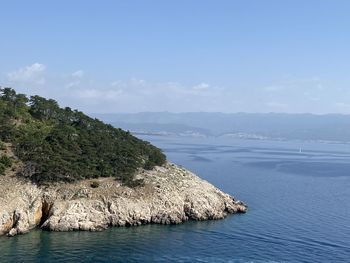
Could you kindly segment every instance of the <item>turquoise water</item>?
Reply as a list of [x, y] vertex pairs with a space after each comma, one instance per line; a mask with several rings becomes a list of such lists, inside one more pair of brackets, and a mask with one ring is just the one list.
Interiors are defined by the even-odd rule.
[[350, 146], [345, 144], [331, 144], [223, 139], [203, 139], [145, 136], [144, 138], [164, 149], [170, 161], [183, 165], [249, 205], [248, 214], [230, 216], [224, 220], [201, 222], [190, 222], [175, 226], [148, 225], [130, 228], [112, 228], [103, 232], [93, 233], [87, 232], [53, 233], [37, 230], [25, 235], [12, 238], [0, 237], [0, 262], [231, 262], [350, 262]]

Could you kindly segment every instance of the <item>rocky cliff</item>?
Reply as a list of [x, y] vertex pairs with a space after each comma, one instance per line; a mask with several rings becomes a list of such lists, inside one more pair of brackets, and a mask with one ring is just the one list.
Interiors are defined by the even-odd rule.
[[36, 227], [54, 231], [63, 231], [84, 230], [95, 231], [105, 229], [109, 226], [132, 226], [150, 223], [163, 224], [177, 224], [189, 220], [197, 220], [220, 219], [231, 213], [244, 213], [247, 209], [246, 205], [221, 191], [206, 181], [201, 179], [192, 173], [176, 165], [168, 163], [149, 171], [140, 169], [136, 177], [145, 181], [144, 186], [130, 188], [122, 185], [113, 178], [103, 178], [91, 180], [85, 180], [70, 184], [64, 183], [58, 183], [47, 186], [38, 186], [17, 177], [12, 173], [5, 176], [0, 176], [0, 235], [6, 234], [10, 236], [25, 233]]

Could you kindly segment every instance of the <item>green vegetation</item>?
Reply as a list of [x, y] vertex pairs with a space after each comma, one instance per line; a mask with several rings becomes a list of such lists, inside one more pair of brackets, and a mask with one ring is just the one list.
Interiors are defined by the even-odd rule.
[[8, 157], [4, 155], [3, 154], [0, 158], [0, 175], [3, 175], [4, 174], [6, 169], [11, 167], [12, 165], [12, 160]]
[[12, 143], [16, 155], [25, 165], [19, 175], [26, 177], [37, 183], [44, 183], [61, 181], [70, 182], [82, 179], [114, 176], [130, 187], [143, 184], [134, 179], [134, 174], [138, 168], [152, 169], [156, 165], [161, 165], [165, 163], [165, 155], [156, 147], [133, 136], [128, 132], [115, 128], [100, 121], [89, 117], [78, 111], [67, 108], [60, 108], [56, 101], [36, 96], [28, 98], [22, 94], [17, 94], [12, 88], [0, 88], [0, 140]]

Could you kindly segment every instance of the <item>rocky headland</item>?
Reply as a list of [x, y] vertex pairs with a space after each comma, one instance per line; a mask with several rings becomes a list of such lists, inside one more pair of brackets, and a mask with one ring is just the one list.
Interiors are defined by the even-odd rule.
[[157, 147], [132, 135], [131, 133], [104, 123], [70, 107], [61, 108], [55, 100], [44, 98], [36, 95], [28, 97], [24, 94], [19, 94], [13, 88], [0, 88], [0, 235], [12, 236], [25, 233], [36, 227], [53, 231], [72, 231], [79, 230], [96, 231], [105, 229], [109, 226], [133, 226], [150, 223], [157, 224], [176, 224], [189, 220], [221, 219], [230, 213], [246, 212], [246, 206], [185, 169], [167, 162], [165, 154]]
[[185, 169], [173, 164], [167, 163], [163, 167], [158, 166], [151, 170], [139, 170], [135, 178], [144, 179], [144, 185], [132, 188], [123, 185], [114, 178], [104, 178], [84, 180], [73, 183], [57, 183], [46, 186], [38, 186], [24, 179], [16, 177], [15, 173], [0, 177], [0, 235], [12, 236], [25, 233], [36, 227], [53, 231], [73, 231], [78, 230], [97, 231], [105, 229], [110, 226], [134, 226], [151, 223], [156, 224], [177, 224], [189, 220], [223, 219], [227, 214], [242, 213], [246, 212], [247, 206], [243, 203], [224, 193], [206, 181], [201, 179]]

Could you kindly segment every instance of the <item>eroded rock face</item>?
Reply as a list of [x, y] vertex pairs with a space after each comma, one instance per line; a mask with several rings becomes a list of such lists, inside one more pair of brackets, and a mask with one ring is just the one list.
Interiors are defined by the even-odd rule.
[[30, 183], [19, 180], [14, 177], [8, 177], [2, 176], [0, 179], [0, 235], [6, 234], [13, 235], [25, 233], [39, 224], [42, 217], [42, 190]]
[[201, 179], [190, 172], [173, 164], [168, 164], [163, 167], [157, 167], [151, 171], [141, 171], [136, 177], [144, 179], [145, 183], [143, 187], [130, 188], [123, 186], [112, 178], [106, 178], [98, 179], [99, 188], [91, 188], [92, 179], [70, 184], [59, 184], [44, 188], [40, 188], [34, 185], [20, 181], [15, 178], [6, 178], [2, 178], [2, 187], [7, 184], [9, 190], [4, 194], [0, 192], [0, 234], [14, 235], [24, 233], [37, 226], [54, 231], [65, 231], [82, 230], [97, 231], [105, 229], [109, 226], [132, 226], [150, 223], [165, 224], [177, 224], [189, 220], [197, 220], [220, 219], [231, 213], [239, 213], [246, 212], [247, 208], [245, 204], [224, 193], [209, 183]]

